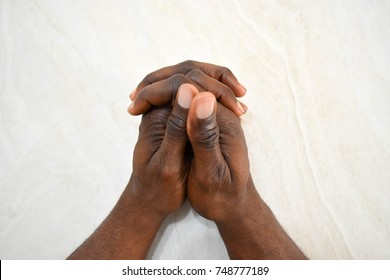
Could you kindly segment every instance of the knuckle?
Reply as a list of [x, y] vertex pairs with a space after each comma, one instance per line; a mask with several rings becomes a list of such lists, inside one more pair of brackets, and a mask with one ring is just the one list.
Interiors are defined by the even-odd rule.
[[150, 73], [148, 74], [147, 74], [143, 80], [144, 81], [148, 84], [153, 84], [155, 80], [154, 75], [154, 73]]
[[195, 79], [196, 80], [202, 76], [203, 74], [203, 72], [197, 69], [192, 69], [192, 70], [188, 72], [186, 76], [191, 79]]
[[187, 60], [180, 63], [179, 63], [178, 67], [181, 71], [186, 73], [192, 70], [192, 69], [196, 69], [197, 67], [196, 62], [192, 60]]
[[219, 134], [218, 130], [216, 126], [208, 128], [204, 129], [203, 129], [198, 132], [196, 136], [196, 141], [199, 147], [199, 148], [206, 149], [212, 149], [217, 146], [217, 145], [219, 141]]
[[191, 67], [193, 67], [195, 65], [195, 61], [189, 59], [187, 60], [186, 60], [181, 63], [180, 64], [184, 66]]
[[222, 80], [228, 77], [229, 76], [233, 75], [232, 71], [229, 68], [225, 67], [221, 67], [220, 81], [221, 80]]
[[225, 86], [221, 86], [218, 93], [218, 98], [217, 98], [221, 103], [226, 104], [231, 104], [234, 102], [235, 105], [237, 101], [233, 92], [230, 87], [223, 85]]
[[181, 74], [175, 74], [170, 78], [171, 80], [171, 84], [170, 82], [171, 90], [172, 92], [176, 92], [180, 86], [181, 85], [188, 82], [188, 78], [185, 75]]
[[171, 116], [168, 119], [166, 125], [166, 132], [169, 136], [177, 138], [178, 137], [182, 137], [186, 134], [185, 130], [186, 122], [186, 118], [178, 113], [172, 112]]
[[148, 139], [162, 138], [164, 135], [167, 120], [169, 117], [170, 111], [170, 107], [166, 106], [162, 106], [162, 107], [155, 109], [143, 114], [141, 123], [139, 127], [139, 133], [140, 137]]
[[171, 110], [171, 106], [165, 105], [166, 106], [161, 106], [152, 110], [147, 112], [148, 113], [143, 114], [141, 125], [156, 126], [164, 126], [169, 116]]

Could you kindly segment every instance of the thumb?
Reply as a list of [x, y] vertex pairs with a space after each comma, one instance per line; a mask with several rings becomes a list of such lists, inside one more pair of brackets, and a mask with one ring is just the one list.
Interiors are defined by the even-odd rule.
[[174, 159], [172, 163], [180, 163], [177, 158], [183, 159], [185, 154], [186, 147], [188, 139], [186, 130], [187, 118], [189, 109], [193, 98], [198, 92], [197, 88], [190, 84], [184, 84], [179, 87], [175, 102], [171, 113], [167, 121], [166, 126], [165, 134], [159, 150], [164, 155], [161, 155], [167, 159], [171, 158]]
[[209, 92], [203, 92], [196, 95], [192, 101], [187, 122], [187, 131], [189, 139], [190, 140], [194, 155], [194, 159], [195, 169], [199, 168], [203, 170], [203, 174], [207, 177], [207, 170], [210, 171], [221, 164], [224, 160], [221, 151], [219, 143], [219, 130], [216, 117], [217, 103], [214, 95]]

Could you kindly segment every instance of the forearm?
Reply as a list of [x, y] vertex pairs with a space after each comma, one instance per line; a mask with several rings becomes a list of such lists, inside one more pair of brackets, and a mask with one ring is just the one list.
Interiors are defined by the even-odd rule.
[[287, 234], [280, 225], [269, 208], [260, 197], [255, 188], [251, 179], [250, 180], [246, 197], [248, 198], [242, 203], [245, 205], [241, 211], [236, 211], [237, 213], [231, 215], [228, 221], [217, 222], [217, 225], [231, 259], [306, 259], [305, 255], [299, 249], [291, 238]]
[[114, 208], [109, 215], [94, 233], [74, 252], [67, 259], [144, 259], [152, 243], [164, 217], [160, 215], [151, 213], [150, 210], [143, 206], [139, 199], [133, 195], [130, 184], [125, 190]]

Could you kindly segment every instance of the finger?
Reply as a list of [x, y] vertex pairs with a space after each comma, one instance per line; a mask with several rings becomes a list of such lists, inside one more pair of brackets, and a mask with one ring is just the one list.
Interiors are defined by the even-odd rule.
[[154, 110], [151, 110], [147, 113], [142, 116], [141, 123], [139, 127], [139, 134], [135, 149], [134, 148], [133, 165], [133, 171], [143, 167], [146, 167], [153, 155], [157, 152], [161, 145], [163, 138], [165, 134], [166, 126], [167, 121], [171, 113], [172, 109], [171, 105], [167, 105]]
[[133, 115], [139, 115], [144, 113], [151, 109], [154, 106], [161, 106], [170, 103], [172, 104], [176, 97], [177, 92], [180, 86], [184, 84], [191, 84], [199, 91], [204, 90], [198, 85], [192, 81], [187, 77], [181, 74], [176, 74], [166, 79], [156, 82], [143, 88], [136, 97], [130, 105], [128, 109], [128, 112]]
[[206, 75], [199, 70], [192, 70], [185, 76], [181, 74], [176, 74], [164, 80], [162, 80], [147, 86], [140, 91], [133, 102], [128, 108], [128, 112], [133, 115], [137, 115], [145, 113], [153, 106], [160, 106], [172, 102], [175, 98], [178, 87], [184, 83], [190, 83], [197, 87], [199, 91], [207, 90], [213, 93], [218, 101], [226, 107], [233, 111], [239, 117], [245, 113], [247, 109], [246, 105], [238, 101], [229, 87], [218, 81]]
[[210, 170], [215, 168], [215, 166], [219, 166], [224, 162], [219, 143], [219, 130], [216, 117], [216, 113], [217, 103], [214, 95], [208, 92], [203, 92], [196, 95], [192, 102], [188, 116], [187, 125], [187, 131], [189, 139], [190, 140], [194, 155], [194, 168], [200, 170]]
[[186, 76], [190, 78], [193, 81], [200, 86], [206, 91], [213, 93], [218, 101], [223, 105], [235, 113], [239, 117], [243, 115], [246, 111], [247, 107], [237, 100], [232, 89], [219, 81], [208, 76], [199, 70], [191, 70]]
[[131, 99], [134, 100], [140, 91], [145, 87], [149, 85], [167, 78], [173, 75], [177, 74], [181, 74], [185, 75], [192, 70], [197, 69], [203, 72], [207, 75], [213, 78], [218, 80], [231, 88], [234, 92], [235, 96], [240, 97], [244, 96], [247, 90], [245, 88], [238, 80], [232, 72], [228, 68], [212, 64], [188, 60], [178, 64], [162, 68], [147, 75], [140, 83], [130, 96]]
[[249, 162], [246, 156], [248, 153], [244, 134], [243, 130], [241, 126], [240, 119], [235, 116], [232, 111], [218, 103], [217, 110], [217, 120], [219, 131], [219, 143], [223, 157], [226, 163], [233, 174], [245, 174], [249, 169]]
[[173, 168], [178, 165], [183, 165], [186, 149], [188, 139], [186, 130], [187, 118], [190, 106], [193, 98], [198, 92], [197, 88], [190, 84], [182, 84], [178, 90], [177, 96], [171, 113], [167, 121], [166, 126], [165, 134], [158, 153], [158, 156], [163, 159], [168, 161]]
[[134, 89], [129, 95], [130, 100], [133, 101], [135, 97], [136, 89]]
[[229, 68], [211, 64], [206, 63], [198, 62], [200, 69], [201, 70], [207, 75], [213, 78], [218, 80], [226, 85], [232, 89], [236, 97], [241, 97], [245, 95], [247, 90], [246, 89], [238, 80]]

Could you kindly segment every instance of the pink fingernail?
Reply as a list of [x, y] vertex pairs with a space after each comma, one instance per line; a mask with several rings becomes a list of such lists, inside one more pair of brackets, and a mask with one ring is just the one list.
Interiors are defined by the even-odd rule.
[[244, 95], [247, 91], [247, 90], [240, 82], [239, 84], [242, 89], [244, 93]]
[[237, 101], [237, 106], [238, 106], [241, 113], [243, 114], [247, 111], [248, 107], [243, 103], [242, 103], [239, 101]]
[[243, 113], [244, 115], [245, 111], [243, 107], [239, 101], [237, 101], [237, 105], [242, 115]]
[[195, 112], [198, 119], [205, 119], [211, 116], [214, 110], [215, 102], [213, 99], [208, 98], [204, 98], [204, 99], [199, 100], [196, 106]]
[[178, 93], [178, 104], [182, 107], [186, 109], [190, 108], [191, 103], [192, 101], [193, 95], [190, 87], [186, 86], [187, 85], [183, 85], [179, 88]]

